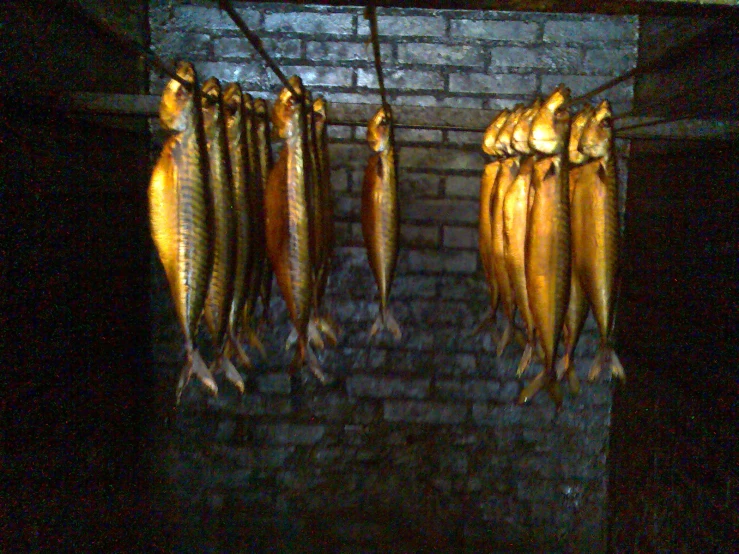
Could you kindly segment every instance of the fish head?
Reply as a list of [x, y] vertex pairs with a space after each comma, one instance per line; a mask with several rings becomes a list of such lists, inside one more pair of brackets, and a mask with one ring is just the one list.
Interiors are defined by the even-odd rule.
[[529, 145], [529, 136], [533, 119], [541, 108], [542, 102], [541, 98], [537, 98], [532, 105], [525, 109], [515, 126], [512, 134], [511, 145], [516, 152], [526, 155], [531, 153], [531, 148]]
[[160, 120], [163, 127], [168, 130], [179, 132], [183, 131], [187, 126], [193, 110], [194, 100], [193, 90], [197, 87], [197, 77], [194, 67], [191, 63], [182, 61], [177, 64], [176, 75], [192, 85], [190, 90], [181, 83], [173, 79], [169, 81], [164, 90], [160, 104]]
[[499, 157], [504, 154], [495, 147], [497, 137], [501, 129], [505, 123], [511, 112], [506, 108], [497, 114], [493, 119], [485, 131], [482, 146], [482, 150], [489, 155]]
[[268, 113], [268, 109], [266, 101], [262, 98], [256, 98], [253, 105], [255, 114], [258, 118], [262, 119], [266, 118]]
[[[299, 126], [298, 120], [301, 98], [296, 98], [286, 86], [281, 91], [274, 105], [272, 115], [273, 133], [273, 137], [283, 139], [293, 136], [298, 132]], [[302, 84], [302, 80], [297, 76], [291, 76], [288, 81], [298, 95], [304, 94], [304, 90]]]
[[570, 136], [568, 144], [569, 157], [569, 161], [574, 164], [583, 164], [590, 158], [579, 150], [580, 141], [584, 128], [593, 115], [594, 111], [593, 107], [588, 104], [574, 116], [571, 123]]
[[211, 77], [203, 83], [201, 90], [201, 98], [204, 126], [207, 134], [214, 126], [218, 124], [219, 114], [219, 105], [222, 101], [222, 95], [220, 82], [216, 77]]
[[390, 140], [390, 134], [392, 122], [392, 113], [389, 107], [380, 107], [374, 116], [370, 120], [367, 127], [367, 140], [371, 149], [376, 152], [380, 152], [384, 150], [388, 147]]
[[570, 98], [570, 90], [563, 85], [559, 85], [543, 103], [541, 108], [533, 118], [529, 138], [529, 144], [531, 148], [543, 154], [557, 154], [562, 152], [568, 137], [570, 118], [567, 108]]
[[496, 139], [495, 147], [506, 156], [516, 155], [511, 144], [513, 130], [524, 111], [526, 107], [522, 104], [517, 104], [502, 127]]
[[227, 84], [223, 90], [223, 97], [224, 111], [226, 118], [227, 124], [229, 127], [233, 125], [238, 126], [241, 121], [243, 113], [242, 97], [242, 93], [240, 85], [234, 82]]
[[318, 134], [322, 133], [324, 126], [326, 122], [327, 114], [327, 105], [325, 100], [321, 97], [317, 97], [313, 103], [314, 118], [316, 126], [316, 133]]
[[593, 114], [585, 126], [580, 139], [579, 150], [584, 154], [591, 157], [596, 158], [602, 157], [608, 155], [611, 149], [613, 133], [613, 119], [610, 104], [607, 100], [603, 100], [595, 109]]

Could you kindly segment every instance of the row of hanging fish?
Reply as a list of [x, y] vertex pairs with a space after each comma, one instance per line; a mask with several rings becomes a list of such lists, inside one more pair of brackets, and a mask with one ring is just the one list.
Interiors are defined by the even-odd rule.
[[[298, 345], [292, 366], [307, 364], [319, 378], [324, 378], [309, 343], [323, 345], [318, 329], [335, 345], [336, 331], [321, 306], [330, 270], [334, 238], [326, 124], [326, 106], [322, 98], [306, 105], [283, 90], [271, 114], [274, 133], [286, 142], [273, 166], [270, 136], [270, 123], [266, 102], [243, 93], [236, 82], [222, 87], [217, 79], [211, 77], [200, 87], [193, 65], [182, 61], [176, 70], [179, 80], [170, 80], [163, 93], [159, 113], [163, 128], [170, 132], [153, 171], [149, 189], [150, 220], [153, 240], [166, 274], [177, 317], [183, 331], [187, 360], [177, 384], [177, 400], [193, 374], [214, 394], [218, 393], [213, 374], [221, 372], [243, 393], [244, 381], [231, 360], [235, 359], [248, 368], [252, 364], [241, 343], [247, 340], [264, 354], [255, 330], [256, 307], [261, 297], [263, 320], [267, 320], [273, 271], [286, 303]], [[216, 358], [209, 368], [199, 353], [195, 341], [201, 318], [205, 323]], [[297, 93], [310, 100], [297, 77], [290, 81]]]
[[[588, 378], [595, 381], [603, 369], [624, 380], [625, 373], [612, 347], [616, 277], [618, 258], [618, 207], [611, 111], [607, 100], [594, 108], [588, 105], [571, 118], [567, 108], [570, 90], [560, 84], [545, 101], [538, 99], [530, 106], [518, 105], [512, 110], [504, 110], [495, 117], [485, 132], [482, 147], [484, 152], [496, 159], [484, 167], [480, 191], [479, 248], [492, 307], [483, 323], [492, 318], [500, 306], [506, 322], [502, 334], [494, 333], [499, 357], [514, 336], [526, 345], [516, 375], [522, 376], [535, 357], [543, 364], [543, 369], [521, 392], [518, 402], [525, 403], [544, 388], [558, 407], [563, 402], [559, 381], [566, 376], [573, 393], [579, 392], [579, 383], [574, 370], [573, 353], [589, 309], [593, 311], [600, 337], [598, 352]], [[564, 335], [564, 356], [557, 362], [558, 346]]]

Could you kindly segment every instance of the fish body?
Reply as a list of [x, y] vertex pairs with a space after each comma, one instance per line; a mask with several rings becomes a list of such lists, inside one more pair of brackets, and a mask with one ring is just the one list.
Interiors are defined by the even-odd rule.
[[401, 338], [401, 331], [389, 309], [388, 302], [397, 261], [398, 253], [399, 223], [399, 208], [397, 190], [397, 165], [392, 126], [392, 114], [388, 107], [381, 107], [368, 123], [367, 138], [370, 147], [373, 151], [369, 158], [365, 172], [362, 190], [361, 210], [362, 230], [370, 267], [378, 287], [380, 308], [379, 314], [370, 331], [370, 338], [382, 328], [388, 328], [397, 340]]
[[[306, 361], [311, 369], [321, 381], [325, 379], [307, 341], [307, 328], [311, 310], [313, 286], [309, 235], [310, 231], [309, 212], [306, 185], [306, 159], [308, 155], [306, 140], [306, 120], [302, 98], [295, 98], [287, 89], [283, 89], [274, 107], [272, 120], [274, 130], [285, 142], [275, 165], [269, 175], [265, 199], [266, 217], [266, 241], [269, 258], [292, 323], [298, 335], [298, 346], [292, 365], [293, 371]], [[304, 93], [300, 77], [290, 77], [291, 86], [299, 94]]]
[[618, 268], [619, 230], [617, 182], [615, 170], [615, 162], [612, 151], [612, 130], [611, 109], [607, 101], [603, 101], [596, 109], [584, 128], [580, 142], [580, 152], [597, 159], [590, 163], [597, 164], [587, 180], [582, 179], [575, 188], [574, 200], [580, 208], [575, 215], [583, 232], [575, 249], [576, 254], [574, 266], [593, 312], [600, 334], [599, 352], [588, 376], [591, 381], [596, 379], [603, 369], [610, 369], [613, 375], [625, 381], [625, 373], [612, 347], [611, 336], [614, 320], [615, 287]]
[[[260, 200], [262, 211], [262, 216], [265, 217], [265, 194], [268, 176], [274, 164], [271, 142], [271, 134], [268, 110], [266, 102], [262, 99], [254, 99], [254, 106], [257, 157], [259, 165], [259, 185], [261, 189]], [[266, 322], [269, 318], [269, 309], [273, 276], [272, 268], [266, 253], [266, 241], [265, 244], [265, 253], [260, 290], [260, 295], [263, 308], [262, 319]], [[261, 224], [264, 228], [264, 218]]]
[[210, 334], [217, 357], [214, 366], [230, 374], [224, 350], [226, 345], [226, 341], [233, 294], [236, 245], [236, 229], [233, 205], [233, 182], [222, 93], [219, 81], [215, 77], [204, 81], [202, 88], [203, 116], [205, 134], [209, 159], [211, 200], [213, 208], [213, 264], [204, 313], [207, 328]]
[[[216, 394], [218, 389], [212, 376], [195, 346], [195, 337], [205, 304], [211, 270], [210, 245], [211, 236], [208, 206], [208, 185], [209, 167], [200, 106], [193, 94], [177, 81], [171, 80], [165, 88], [160, 107], [162, 127], [174, 133], [166, 141], [153, 171], [148, 191], [149, 209], [152, 238], [165, 271], [178, 321], [184, 334], [187, 362], [180, 375], [177, 387], [177, 402], [192, 374], [196, 375], [212, 394]], [[180, 62], [176, 73], [192, 85], [193, 90], [198, 90], [197, 76], [191, 63]]]
[[496, 157], [500, 157], [504, 155], [497, 147], [497, 137], [511, 113], [507, 108], [497, 114], [486, 129], [483, 137], [482, 150], [488, 155]]
[[530, 188], [533, 194], [528, 219], [525, 247], [525, 272], [527, 293], [538, 345], [542, 347], [544, 358], [544, 370], [520, 393], [519, 402], [527, 402], [542, 388], [546, 389], [558, 408], [562, 405], [562, 398], [554, 366], [557, 347], [561, 336], [563, 323], [569, 299], [571, 264], [568, 159], [565, 146], [569, 131], [569, 115], [565, 107], [570, 91], [559, 86], [544, 103], [533, 119], [529, 141], [530, 146], [544, 156], [535, 161]]

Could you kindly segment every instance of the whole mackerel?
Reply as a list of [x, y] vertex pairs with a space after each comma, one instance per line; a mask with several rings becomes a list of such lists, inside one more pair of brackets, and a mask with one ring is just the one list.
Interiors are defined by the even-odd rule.
[[570, 296], [563, 329], [564, 354], [556, 366], [558, 379], [562, 379], [566, 373], [569, 385], [573, 393], [578, 394], [580, 387], [573, 361], [573, 355], [588, 312], [588, 303], [577, 272], [575, 268], [577, 257], [577, 250], [581, 240], [586, 239], [587, 230], [581, 227], [583, 219], [576, 214], [588, 208], [580, 204], [582, 197], [575, 197], [575, 191], [580, 181], [587, 181], [591, 179], [591, 175], [596, 166], [586, 163], [590, 158], [579, 151], [580, 139], [585, 126], [593, 114], [593, 108], [587, 104], [582, 110], [575, 115], [572, 121], [568, 147], [570, 166], [569, 178], [570, 186], [569, 190], [571, 233], [571, 254], [572, 262]]
[[619, 241], [618, 192], [613, 149], [612, 113], [608, 101], [603, 101], [597, 108], [583, 130], [580, 142], [581, 153], [594, 158], [598, 168], [588, 180], [582, 179], [574, 191], [577, 204], [586, 208], [576, 212], [588, 240], [579, 240], [575, 250], [576, 254], [575, 267], [597, 323], [600, 336], [599, 350], [588, 377], [591, 382], [597, 379], [602, 370], [609, 371], [624, 382], [625, 372], [613, 349], [611, 338], [614, 323], [615, 307], [615, 290], [618, 267]]
[[205, 322], [211, 337], [216, 357], [212, 365], [213, 369], [223, 371], [225, 375], [242, 392], [244, 382], [228, 358], [226, 350], [230, 315], [233, 295], [236, 246], [236, 224], [233, 207], [233, 183], [226, 125], [221, 86], [219, 80], [213, 77], [204, 82], [202, 88], [202, 108], [210, 171], [210, 184], [213, 212], [213, 265], [204, 312]]
[[[309, 367], [322, 382], [326, 379], [308, 343], [307, 332], [313, 290], [309, 235], [310, 229], [306, 185], [306, 120], [302, 97], [296, 99], [286, 87], [281, 92], [274, 106], [272, 119], [275, 132], [285, 141], [279, 157], [268, 178], [265, 201], [266, 215], [266, 237], [267, 251], [282, 295], [286, 303], [290, 319], [298, 335], [298, 345], [291, 367], [295, 371], [307, 361]], [[301, 78], [294, 76], [290, 78], [290, 84], [297, 94], [304, 95]]]
[[362, 231], [370, 266], [379, 291], [380, 313], [370, 329], [370, 338], [384, 328], [388, 329], [398, 341], [401, 337], [401, 329], [389, 309], [388, 302], [398, 256], [399, 220], [399, 205], [397, 191], [397, 162], [394, 141], [392, 112], [388, 106], [380, 108], [369, 122], [367, 129], [367, 140], [373, 152], [369, 158], [363, 180], [361, 208]]
[[153, 171], [148, 191], [149, 209], [152, 238], [165, 271], [178, 321], [184, 334], [187, 361], [179, 376], [176, 393], [178, 404], [183, 389], [194, 373], [212, 394], [217, 394], [217, 385], [195, 346], [195, 338], [204, 307], [211, 270], [208, 201], [208, 184], [209, 168], [200, 105], [193, 92], [199, 90], [197, 75], [191, 63], [180, 62], [176, 74], [191, 85], [191, 91], [174, 79], [165, 86], [160, 106], [160, 117], [163, 128], [173, 133], [166, 141]]
[[529, 139], [530, 146], [544, 156], [535, 163], [531, 186], [533, 198], [529, 214], [525, 247], [526, 288], [538, 343], [542, 346], [544, 357], [544, 370], [524, 388], [519, 397], [519, 403], [528, 402], [540, 389], [545, 388], [559, 409], [562, 403], [562, 396], [555, 370], [555, 357], [569, 298], [571, 264], [570, 253], [570, 234], [568, 156], [566, 144], [569, 133], [569, 114], [566, 107], [569, 97], [569, 90], [561, 85], [553, 92], [533, 119]]

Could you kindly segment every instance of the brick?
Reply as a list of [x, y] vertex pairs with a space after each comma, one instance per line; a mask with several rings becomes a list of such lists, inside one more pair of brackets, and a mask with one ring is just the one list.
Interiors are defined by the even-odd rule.
[[395, 132], [396, 143], [400, 144], [404, 143], [425, 142], [441, 142], [442, 138], [442, 132], [437, 130], [413, 129], [397, 129]]
[[199, 33], [175, 32], [177, 33], [164, 33], [156, 42], [152, 41], [152, 45], [156, 53], [165, 57], [173, 54], [178, 55], [182, 55], [186, 53], [189, 60], [199, 56], [202, 57], [210, 55], [212, 41], [210, 35]]
[[[384, 73], [384, 81], [386, 89], [423, 90], [444, 90], [444, 79], [441, 73], [426, 71], [419, 71], [408, 69], [383, 69]], [[363, 69], [361, 68], [357, 70], [357, 86], [378, 89], [377, 76], [373, 68]]]
[[585, 72], [605, 75], [619, 75], [628, 71], [634, 68], [636, 64], [636, 52], [634, 47], [629, 49], [591, 49], [586, 51], [583, 67]]
[[447, 131], [447, 143], [451, 145], [473, 145], [478, 146], [482, 143], [483, 133], [479, 132], [451, 131]]
[[509, 403], [515, 401], [518, 397], [522, 388], [520, 384], [516, 381], [509, 381], [504, 384], [501, 388], [499, 396], [499, 401], [503, 403]]
[[[177, 6], [174, 10], [174, 18], [177, 30], [182, 31], [195, 30], [193, 31], [214, 30], [238, 30], [236, 26], [228, 15], [217, 7], [183, 6]], [[236, 10], [251, 30], [259, 26], [260, 19], [260, 12], [254, 9], [248, 9], [240, 8]]]
[[467, 453], [462, 450], [452, 450], [441, 455], [440, 460], [440, 469], [443, 471], [448, 471], [457, 474], [463, 474], [467, 473], [469, 465], [469, 461]]
[[457, 170], [482, 171], [484, 164], [484, 160], [481, 153], [474, 151], [461, 150], [457, 148], [425, 147], [413, 147], [409, 146], [403, 148], [398, 155], [400, 166], [406, 170], [417, 169], [426, 171], [431, 170], [443, 170], [448, 171]]
[[479, 198], [480, 183], [480, 176], [476, 175], [474, 176], [453, 176], [447, 177], [445, 185], [445, 196], [450, 197], [464, 197]]
[[[348, 87], [352, 85], [352, 69], [348, 68], [334, 67], [302, 66], [285, 66], [281, 68], [285, 75], [289, 76], [294, 75], [300, 75], [304, 85], [310, 87]], [[274, 85], [281, 84], [278, 79], [271, 71], [269, 74], [269, 84]]]
[[320, 33], [340, 35], [348, 35], [353, 34], [354, 16], [350, 14], [332, 13], [310, 13], [302, 12], [265, 14], [264, 30], [271, 32], [292, 32], [306, 34], [313, 34]]
[[352, 136], [352, 127], [343, 125], [328, 125], [328, 135], [331, 140], [349, 140]]
[[417, 200], [401, 207], [401, 217], [405, 220], [410, 220], [440, 223], [476, 223], [478, 218], [479, 206], [477, 202], [464, 200], [457, 200], [453, 201], [445, 200]]
[[443, 246], [451, 248], [478, 249], [478, 237], [479, 233], [477, 228], [469, 227], [455, 227], [445, 226], [443, 229]]
[[467, 407], [463, 404], [445, 404], [433, 402], [409, 401], [385, 401], [384, 406], [384, 419], [387, 421], [395, 421], [440, 424], [450, 424], [461, 423], [466, 419], [467, 413]]
[[347, 379], [346, 385], [348, 394], [352, 396], [363, 396], [375, 398], [381, 398], [404, 397], [416, 399], [422, 399], [428, 396], [430, 384], [430, 379], [421, 379], [407, 380], [395, 378], [380, 378], [358, 375]]
[[342, 169], [332, 169], [331, 176], [331, 182], [334, 192], [341, 193], [347, 192], [349, 188], [348, 181], [348, 177], [347, 173], [345, 169], [341, 168]]
[[500, 74], [496, 75], [491, 75], [479, 73], [454, 73], [450, 75], [449, 92], [457, 92], [503, 94], [529, 94], [535, 90], [536, 84], [536, 77], [532, 75]]
[[[371, 151], [365, 144], [332, 144], [330, 153], [331, 157], [331, 167], [337, 169], [341, 168], [361, 169], [363, 173], [368, 158]], [[359, 182], [361, 184], [361, 176]]]
[[[255, 49], [246, 39], [240, 38], [222, 38], [213, 40], [215, 56], [220, 57], [238, 57], [250, 60], [257, 59], [261, 59]], [[271, 56], [278, 59], [291, 58], [301, 58], [301, 41], [298, 39], [264, 39], [263, 42], [265, 49]]]
[[421, 64], [463, 66], [477, 66], [482, 65], [483, 61], [480, 48], [476, 46], [464, 45], [448, 45], [408, 43], [398, 45], [398, 49], [397, 62], [416, 65]]
[[[377, 20], [378, 31], [379, 37], [394, 36], [435, 36], [440, 37], [445, 35], [446, 27], [445, 19], [441, 17], [421, 16], [378, 16]], [[368, 21], [361, 17], [358, 22], [358, 34], [361, 36], [366, 36], [370, 34]]]
[[411, 251], [409, 254], [408, 265], [410, 271], [448, 272], [453, 273], [472, 273], [476, 270], [477, 264], [477, 253], [461, 251], [446, 252], [422, 251]]
[[461, 19], [451, 21], [450, 34], [452, 38], [468, 38], [501, 41], [509, 41], [530, 43], [538, 40], [539, 34], [539, 24], [520, 21], [476, 20]]
[[392, 291], [393, 297], [397, 299], [401, 298], [414, 297], [433, 298], [436, 294], [436, 287], [437, 279], [434, 277], [396, 275], [393, 284]]
[[325, 433], [325, 427], [321, 425], [274, 424], [272, 425], [258, 425], [256, 429], [257, 436], [269, 444], [280, 445], [309, 445], [314, 444], [321, 440]]
[[519, 406], [489, 406], [485, 404], [475, 404], [472, 408], [472, 419], [477, 425], [506, 427], [507, 426], [518, 424], [521, 419], [521, 412], [523, 408]]
[[432, 107], [439, 105], [439, 102], [435, 96], [419, 94], [420, 95], [406, 95], [397, 93], [390, 95], [390, 101], [391, 105], [400, 106]]
[[210, 77], [215, 77], [224, 82], [230, 82], [235, 81], [248, 86], [255, 86], [262, 89], [267, 80], [267, 75], [265, 65], [258, 63], [212, 62], [196, 62], [195, 65], [200, 82]]
[[311, 41], [306, 44], [306, 59], [324, 62], [356, 61], [370, 61], [372, 58], [371, 50], [362, 42], [338, 42], [334, 41], [320, 42], [315, 42]]
[[598, 16], [598, 17], [583, 18], [577, 21], [557, 20], [544, 22], [544, 42], [572, 42], [595, 41], [636, 41], [637, 28], [634, 18]]
[[543, 69], [564, 72], [576, 71], [582, 67], [583, 54], [579, 48], [571, 47], [560, 47], [548, 46], [536, 48], [510, 47], [497, 47], [489, 49], [491, 71], [514, 68], [535, 69]]
[[494, 381], [478, 381], [437, 381], [436, 386], [437, 393], [441, 398], [456, 400], [472, 400], [485, 401], [497, 398], [500, 387], [499, 383]]
[[446, 107], [455, 108], [478, 109], [483, 109], [484, 100], [477, 98], [449, 97], [441, 100], [438, 105]]
[[366, 93], [355, 93], [339, 92], [325, 91], [320, 94], [329, 102], [356, 104], [372, 104], [376, 102], [376, 99]]
[[405, 246], [420, 247], [439, 247], [439, 234], [438, 227], [434, 226], [429, 226], [405, 225], [400, 225], [400, 243], [401, 247]]
[[256, 379], [258, 388], [260, 392], [268, 394], [291, 394], [290, 376], [286, 373], [271, 373], [273, 374], [259, 375]]
[[406, 171], [401, 166], [398, 180], [398, 184], [400, 197], [406, 199], [412, 197], [438, 197], [440, 188], [440, 178], [438, 175], [421, 173], [410, 173]]
[[347, 197], [343, 196], [335, 200], [334, 211], [336, 217], [342, 219], [358, 219], [360, 214], [361, 206], [361, 201], [359, 198]]

